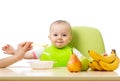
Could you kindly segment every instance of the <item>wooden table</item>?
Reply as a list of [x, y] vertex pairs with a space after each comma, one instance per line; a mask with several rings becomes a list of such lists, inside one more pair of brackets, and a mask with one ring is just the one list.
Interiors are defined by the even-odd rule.
[[65, 68], [67, 67], [59, 67], [50, 69], [38, 70], [34, 70], [32, 69], [28, 66], [11, 66], [13, 67], [4, 68], [0, 69], [0, 81], [120, 81], [120, 75], [119, 71], [110, 72], [92, 71], [91, 70], [75, 73], [71, 73]]

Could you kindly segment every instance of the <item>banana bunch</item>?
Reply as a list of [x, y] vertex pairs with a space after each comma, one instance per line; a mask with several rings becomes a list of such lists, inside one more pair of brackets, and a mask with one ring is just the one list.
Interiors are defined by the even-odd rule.
[[116, 54], [116, 50], [112, 50], [110, 55], [105, 56], [101, 54], [99, 54], [92, 50], [90, 50], [88, 51], [89, 55], [94, 59], [89, 63], [90, 68], [95, 71], [97, 70], [98, 71], [112, 71], [116, 70], [119, 66], [120, 62], [120, 60]]

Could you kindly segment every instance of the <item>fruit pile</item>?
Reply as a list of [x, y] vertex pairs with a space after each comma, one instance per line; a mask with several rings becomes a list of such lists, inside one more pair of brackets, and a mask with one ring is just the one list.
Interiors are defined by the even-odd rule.
[[88, 57], [82, 56], [78, 58], [76, 55], [77, 54], [72, 53], [69, 60], [67, 64], [67, 69], [71, 72], [76, 72], [83, 71], [87, 71], [89, 68], [89, 60], [86, 58]]
[[98, 71], [112, 71], [116, 70], [119, 66], [120, 62], [120, 60], [117, 55], [116, 52], [116, 50], [112, 50], [110, 55], [105, 55], [99, 54], [92, 50], [90, 50], [88, 51], [90, 56], [91, 56], [93, 60], [90, 62], [89, 63], [89, 68], [90, 66], [91, 70]]

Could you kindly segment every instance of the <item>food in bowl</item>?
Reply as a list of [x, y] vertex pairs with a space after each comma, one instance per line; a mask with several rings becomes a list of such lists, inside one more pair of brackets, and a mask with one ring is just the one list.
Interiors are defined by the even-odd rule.
[[54, 62], [52, 61], [33, 61], [29, 63], [31, 64], [30, 65], [32, 69], [48, 69], [53, 68], [53, 66]]

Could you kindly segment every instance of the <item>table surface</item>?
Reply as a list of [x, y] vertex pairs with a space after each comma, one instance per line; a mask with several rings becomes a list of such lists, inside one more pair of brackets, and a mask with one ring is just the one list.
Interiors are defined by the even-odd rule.
[[51, 69], [47, 69], [37, 70], [33, 69], [29, 66], [25, 66], [25, 64], [17, 66], [12, 66], [5, 68], [0, 68], [0, 81], [28, 81], [26, 80], [31, 81], [40, 81], [47, 80], [54, 81], [56, 80], [61, 81], [65, 80], [63, 81], [97, 81], [95, 80], [100, 81], [120, 81], [120, 71], [119, 67], [117, 70], [111, 72], [101, 71], [90, 71], [92, 70], [77, 72], [79, 73], [72, 73], [68, 71], [66, 67], [55, 67]]

